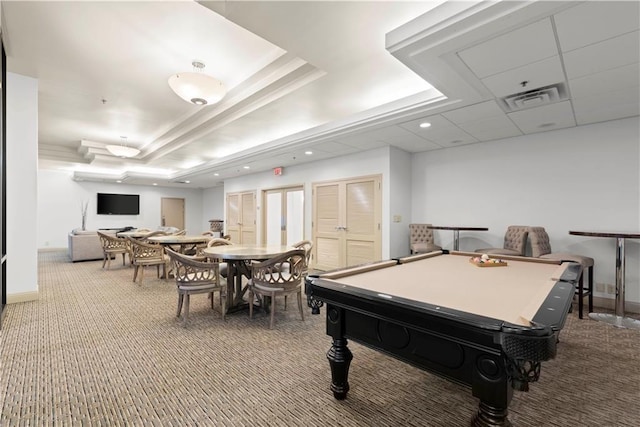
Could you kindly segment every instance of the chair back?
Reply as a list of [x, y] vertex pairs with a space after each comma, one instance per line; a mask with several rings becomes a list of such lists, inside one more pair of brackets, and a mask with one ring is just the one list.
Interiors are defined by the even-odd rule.
[[206, 262], [198, 260], [186, 255], [181, 254], [166, 247], [165, 251], [170, 257], [176, 282], [179, 285], [190, 284], [194, 285], [201, 284], [221, 284], [219, 266], [218, 262]]
[[525, 255], [526, 245], [529, 230], [529, 226], [519, 226], [513, 225], [508, 227], [504, 239], [504, 243], [503, 247], [510, 250], [517, 251], [521, 257]]
[[299, 249], [303, 249], [305, 252], [305, 257], [306, 267], [307, 267], [304, 272], [305, 276], [307, 274], [309, 265], [310, 263], [310, 259], [313, 247], [313, 243], [311, 241], [307, 240], [303, 240], [291, 245], [295, 248]]
[[183, 229], [172, 233], [170, 234], [172, 235], [178, 236], [182, 236], [186, 235], [187, 230]]
[[141, 262], [146, 263], [154, 261], [164, 262], [164, 248], [160, 245], [147, 242], [141, 240], [128, 237], [131, 247], [131, 251], [134, 263], [139, 263]]
[[529, 227], [529, 239], [531, 243], [532, 252], [532, 256], [537, 258], [552, 253], [551, 249], [549, 236], [544, 227], [533, 226], [535, 227]]
[[154, 231], [150, 232], [140, 239], [137, 240], [145, 240], [153, 236], [165, 236], [169, 234], [169, 233], [159, 230]]
[[268, 260], [260, 262], [256, 262], [251, 265], [252, 275], [252, 285], [257, 288], [266, 289], [282, 290], [286, 291], [301, 286], [304, 273], [307, 267], [305, 251], [302, 249], [293, 249]]
[[98, 231], [97, 233], [100, 239], [103, 250], [108, 251], [124, 250], [127, 251], [129, 250], [129, 243], [127, 239], [121, 238]]
[[207, 242], [207, 247], [221, 246], [228, 245], [233, 245], [233, 243], [226, 239], [222, 238], [213, 238]]
[[432, 224], [409, 224], [410, 234], [410, 244], [421, 243], [434, 243], [434, 234], [432, 229], [428, 228]]

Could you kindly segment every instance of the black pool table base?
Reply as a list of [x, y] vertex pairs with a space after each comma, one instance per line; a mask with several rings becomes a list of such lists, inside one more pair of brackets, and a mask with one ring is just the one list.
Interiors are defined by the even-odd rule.
[[[353, 356], [347, 345], [347, 339], [336, 339], [327, 354], [327, 358], [330, 365], [332, 379], [330, 388], [333, 393], [335, 399], [340, 400], [346, 399], [349, 390], [348, 373]], [[470, 425], [473, 427], [511, 427], [512, 425], [508, 418], [508, 408], [500, 408], [484, 402], [480, 401], [478, 412], [471, 420]]]

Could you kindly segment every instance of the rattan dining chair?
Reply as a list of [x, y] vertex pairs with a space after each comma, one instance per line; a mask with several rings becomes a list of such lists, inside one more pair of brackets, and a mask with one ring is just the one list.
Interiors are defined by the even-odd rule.
[[125, 258], [127, 254], [131, 257], [129, 240], [98, 231], [97, 233], [100, 239], [103, 251], [103, 263], [102, 268], [110, 268], [111, 259], [119, 254], [123, 255], [122, 256], [123, 267], [125, 264]]
[[220, 276], [218, 263], [214, 261], [212, 262], [202, 261], [190, 256], [181, 254], [166, 247], [166, 251], [171, 260], [173, 273], [174, 273], [178, 294], [178, 305], [176, 317], [180, 317], [182, 312], [183, 327], [187, 325], [189, 315], [190, 295], [206, 293], [209, 294], [212, 310], [214, 307], [215, 293], [218, 292], [221, 310], [222, 319], [225, 320], [226, 308], [226, 294], [227, 290], [226, 281]]
[[253, 301], [255, 295], [260, 299], [262, 307], [266, 308], [267, 302], [266, 298], [269, 298], [270, 312], [270, 321], [269, 328], [273, 329], [276, 306], [276, 296], [296, 295], [301, 318], [304, 322], [304, 314], [302, 302], [302, 293], [303, 273], [306, 269], [306, 258], [304, 249], [293, 249], [265, 261], [251, 263], [251, 278], [248, 283], [249, 317], [253, 318]]
[[168, 270], [168, 266], [170, 261], [168, 257], [165, 253], [164, 249], [161, 245], [143, 241], [140, 239], [136, 239], [128, 237], [131, 247], [132, 260], [134, 268], [133, 281], [135, 283], [139, 273], [140, 273], [139, 284], [142, 284], [144, 273], [144, 268], [147, 266], [156, 266], [158, 278], [160, 276], [160, 268], [162, 265], [163, 271], [163, 276], [166, 280]]

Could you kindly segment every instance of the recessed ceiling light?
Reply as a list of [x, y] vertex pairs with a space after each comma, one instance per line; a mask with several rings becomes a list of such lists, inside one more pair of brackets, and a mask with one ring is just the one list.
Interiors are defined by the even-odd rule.
[[191, 182], [189, 180], [185, 180], [184, 183], [188, 184]]
[[246, 169], [250, 169], [250, 166], [245, 166], [242, 168]]
[[120, 180], [115, 181], [118, 183], [122, 183], [122, 181]]
[[158, 184], [157, 183], [153, 183], [153, 186], [157, 186]]
[[549, 123], [544, 123], [539, 125], [538, 127], [540, 128], [544, 128], [551, 127], [555, 126], [557, 124], [554, 122], [547, 122]]
[[422, 122], [424, 123], [420, 123], [419, 127], [422, 128], [428, 128], [432, 125], [431, 124], [430, 122]]
[[219, 176], [219, 173], [214, 173], [214, 176]]
[[305, 155], [311, 155], [314, 153], [311, 151], [305, 151]]

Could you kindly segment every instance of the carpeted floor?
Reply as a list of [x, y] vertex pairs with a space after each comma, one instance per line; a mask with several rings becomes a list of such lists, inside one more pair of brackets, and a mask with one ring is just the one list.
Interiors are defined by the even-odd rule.
[[[449, 382], [354, 343], [349, 343], [354, 356], [350, 372], [350, 390], [347, 400], [335, 401], [329, 389], [330, 373], [325, 354], [331, 343], [324, 330], [324, 315], [312, 316], [308, 307], [304, 323], [300, 320], [295, 305], [284, 311], [278, 306], [274, 331], [268, 329], [268, 317], [260, 312], [251, 322], [246, 313], [230, 314], [223, 323], [219, 311], [211, 312], [205, 294], [192, 297], [190, 324], [185, 330], [175, 316], [177, 297], [174, 282], [159, 280], [150, 269], [142, 286], [132, 283], [132, 270], [115, 263], [109, 271], [101, 269], [101, 261], [70, 263], [65, 251], [41, 252], [39, 266], [40, 299], [35, 302], [8, 305], [0, 337], [0, 401], [2, 426], [330, 426], [466, 426], [478, 406], [469, 389]], [[640, 332], [618, 329], [590, 320], [579, 320], [575, 309], [561, 334], [558, 357], [543, 364], [540, 382], [532, 384], [530, 393], [516, 392], [510, 407], [510, 418], [515, 426], [640, 426]]]

